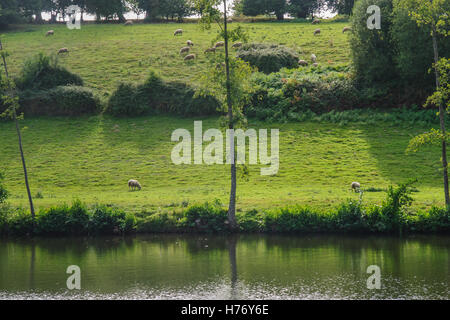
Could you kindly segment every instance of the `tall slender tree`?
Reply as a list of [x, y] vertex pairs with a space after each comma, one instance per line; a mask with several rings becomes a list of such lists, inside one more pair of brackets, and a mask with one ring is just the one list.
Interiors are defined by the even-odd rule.
[[9, 115], [14, 119], [15, 126], [18, 137], [18, 141], [21, 157], [24, 174], [25, 181], [29, 202], [31, 215], [34, 223], [35, 217], [35, 213], [28, 178], [28, 176], [25, 158], [23, 150], [21, 132], [19, 126], [17, 113], [18, 103], [18, 98], [14, 92], [14, 85], [10, 79], [6, 61], [7, 53], [3, 49], [2, 43], [0, 38], [0, 52], [3, 62], [7, 84], [7, 94], [3, 98], [3, 103], [7, 105], [8, 107], [4, 114]]
[[[450, 9], [450, 0], [399, 0], [399, 5], [404, 7], [408, 10], [411, 17], [416, 21], [419, 26], [429, 29], [432, 38], [434, 57], [434, 67], [436, 91], [438, 92], [441, 90], [439, 64], [439, 59], [438, 36], [442, 36], [447, 37], [449, 34], [448, 26]], [[433, 101], [439, 109], [440, 133], [442, 160], [445, 201], [447, 208], [450, 208], [450, 201], [448, 173], [447, 146], [445, 120], [447, 110], [444, 101], [442, 99]]]
[[[213, 63], [211, 71], [204, 74], [203, 82], [205, 83], [205, 91], [217, 97], [223, 104], [227, 115], [226, 120], [228, 129], [233, 132], [237, 123], [242, 119], [242, 107], [245, 97], [244, 93], [247, 89], [248, 79], [252, 71], [249, 65], [243, 61], [230, 56], [229, 51], [229, 43], [238, 39], [246, 40], [247, 36], [240, 27], [230, 30], [227, 22], [228, 18], [228, 10], [226, 0], [196, 0], [195, 5], [198, 12], [202, 12], [200, 21], [203, 27], [209, 29], [213, 22], [218, 23], [220, 30], [220, 36], [224, 41], [224, 56], [217, 53], [215, 58], [211, 58]], [[229, 206], [228, 209], [228, 221], [231, 229], [236, 231], [237, 227], [236, 216], [236, 198], [237, 180], [236, 173], [237, 169], [236, 164], [236, 155], [234, 135], [230, 133], [227, 153], [229, 154], [231, 180]], [[218, 9], [223, 7], [223, 13]], [[220, 61], [221, 57], [225, 58]]]

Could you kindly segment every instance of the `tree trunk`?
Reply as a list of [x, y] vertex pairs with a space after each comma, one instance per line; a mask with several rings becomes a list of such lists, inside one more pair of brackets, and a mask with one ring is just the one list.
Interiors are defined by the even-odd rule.
[[[235, 214], [236, 208], [236, 164], [234, 142], [234, 133], [232, 136], [233, 139], [230, 144], [232, 161], [231, 166], [231, 183], [230, 198], [228, 212], [228, 221], [230, 225], [231, 230], [236, 230], [237, 226]], [[233, 129], [233, 115], [231, 95], [231, 85], [230, 74], [229, 61], [228, 44], [227, 21], [227, 17], [226, 0], [223, 0], [224, 8], [224, 36], [225, 58], [226, 76], [227, 80], [226, 81], [227, 99], [228, 115], [229, 129]]]
[[[15, 106], [13, 106], [13, 119], [15, 123], [18, 139], [19, 146], [21, 157], [24, 173], [25, 182], [29, 201], [30, 207], [30, 211], [32, 218], [33, 224], [33, 228], [34, 230], [35, 217], [35, 213], [32, 198], [28, 180], [28, 176], [27, 171], [26, 164], [23, 151], [22, 143], [21, 134], [17, 119]], [[2, 56], [5, 72], [6, 77], [9, 81], [9, 75], [6, 60], [5, 55], [2, 54]], [[0, 51], [3, 51], [1, 40], [0, 41]]]
[[275, 12], [277, 20], [282, 21], [280, 20], [284, 20], [284, 14], [281, 12]]
[[[446, 207], [450, 209], [449, 181], [448, 183], [448, 166], [446, 146], [446, 141], [445, 137], [446, 133], [445, 126], [445, 113], [446, 111], [443, 106], [441, 101], [439, 104], [439, 108], [440, 128], [443, 135], [442, 146], [442, 159], [443, 171], [444, 185], [445, 199]], [[434, 55], [434, 61], [436, 65], [435, 67], [436, 87], [438, 90], [440, 87], [440, 82], [439, 78], [440, 78], [439, 72], [437, 68], [437, 64], [439, 59], [437, 41], [437, 36], [436, 25], [432, 22], [432, 35]]]
[[43, 22], [42, 16], [42, 12], [41, 11], [37, 11], [35, 14], [36, 18], [35, 19], [35, 23], [40, 24], [44, 23]]

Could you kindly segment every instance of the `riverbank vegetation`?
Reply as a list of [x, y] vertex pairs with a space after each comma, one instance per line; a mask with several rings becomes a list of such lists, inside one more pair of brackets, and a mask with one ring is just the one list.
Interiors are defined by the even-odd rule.
[[[237, 213], [238, 231], [245, 233], [340, 233], [429, 233], [450, 232], [450, 216], [447, 210], [433, 207], [429, 210], [416, 212], [409, 210], [413, 200], [411, 182], [395, 187], [390, 186], [386, 193], [386, 198], [380, 205], [366, 205], [363, 201], [363, 193], [359, 193], [359, 199], [350, 199], [330, 210], [320, 210], [305, 206], [293, 206], [276, 209], [242, 211]], [[4, 205], [0, 207], [0, 235], [38, 236], [97, 235], [106, 235], [140, 233], [226, 233], [230, 231], [227, 221], [227, 209], [223, 207], [220, 201], [189, 206], [179, 210], [160, 210], [155, 212], [130, 214], [114, 207], [102, 205], [87, 206], [77, 199], [71, 206], [61, 205], [40, 210], [34, 223], [28, 213], [19, 209], [13, 209]]]

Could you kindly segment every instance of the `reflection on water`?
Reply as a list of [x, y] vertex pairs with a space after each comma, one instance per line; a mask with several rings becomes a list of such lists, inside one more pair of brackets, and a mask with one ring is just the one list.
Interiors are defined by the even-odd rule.
[[[0, 240], [0, 298], [62, 299], [257, 299], [449, 299], [449, 258], [450, 236], [378, 237], [321, 236], [288, 236], [238, 235], [226, 237], [203, 235], [149, 235], [123, 238], [52, 238], [29, 240]], [[78, 265], [81, 269], [81, 290], [68, 291], [66, 287], [68, 265]], [[366, 282], [369, 275], [366, 271], [369, 265], [378, 265], [381, 269], [381, 290], [367, 290]]]

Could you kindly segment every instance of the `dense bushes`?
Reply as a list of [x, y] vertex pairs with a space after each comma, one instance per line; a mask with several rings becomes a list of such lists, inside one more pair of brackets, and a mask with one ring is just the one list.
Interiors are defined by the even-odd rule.
[[[433, 75], [428, 72], [433, 63], [433, 51], [431, 35], [431, 30], [425, 25], [419, 27], [409, 14], [407, 9], [399, 5], [400, 0], [362, 0], [356, 2], [351, 19], [352, 29], [350, 36], [350, 45], [352, 56], [352, 60], [357, 82], [360, 87], [373, 88], [385, 88], [388, 93], [395, 94], [397, 99], [422, 104], [425, 97], [429, 95], [434, 85]], [[369, 5], [378, 5], [381, 10], [381, 29], [369, 29], [366, 24], [369, 16], [366, 11]], [[441, 35], [438, 39], [439, 54], [443, 57], [450, 57], [450, 42]]]
[[193, 115], [208, 115], [216, 113], [219, 105], [216, 99], [210, 96], [204, 97], [195, 95], [195, 90], [188, 85], [180, 82], [172, 81], [169, 82], [162, 79], [152, 71], [146, 81], [142, 84], [136, 85], [125, 83], [120, 84], [109, 100], [106, 112], [116, 116], [135, 116], [162, 113], [170, 113], [184, 116]]
[[359, 93], [354, 86], [351, 79], [339, 68], [331, 68], [323, 69], [319, 68], [318, 70], [312, 70], [314, 69], [289, 71], [285, 70], [281, 72], [268, 75], [260, 74], [254, 74], [252, 81], [252, 85], [254, 88], [248, 103], [244, 109], [244, 113], [251, 117], [256, 117], [260, 119], [281, 119], [290, 114], [299, 114], [307, 111], [311, 111], [315, 113], [322, 113], [334, 110], [343, 110], [356, 108], [361, 101]]
[[252, 66], [257, 67], [259, 71], [267, 74], [278, 71], [282, 68], [294, 68], [298, 67], [299, 56], [295, 51], [282, 45], [252, 43], [250, 44], [244, 44], [237, 52], [237, 57], [247, 62]]
[[11, 207], [4, 205], [0, 207], [0, 234], [23, 235], [76, 235], [99, 234], [126, 234], [134, 231], [136, 227], [136, 220], [133, 214], [127, 214], [123, 211], [113, 207], [99, 205], [89, 210], [81, 201], [75, 201], [72, 206], [62, 205], [42, 210], [36, 215], [35, 227], [33, 232], [33, 222], [30, 215], [19, 209], [12, 209]]
[[83, 86], [83, 80], [77, 75], [60, 66], [56, 57], [50, 57], [41, 53], [36, 56], [26, 61], [22, 70], [20, 77], [15, 81], [19, 90], [44, 90], [53, 88], [59, 86], [74, 85], [79, 86]]
[[30, 115], [72, 116], [88, 114], [98, 114], [101, 110], [101, 105], [100, 100], [91, 89], [83, 87], [69, 85], [67, 86], [60, 86], [46, 90], [41, 90], [35, 91], [27, 90], [20, 93], [20, 104], [24, 113]]

